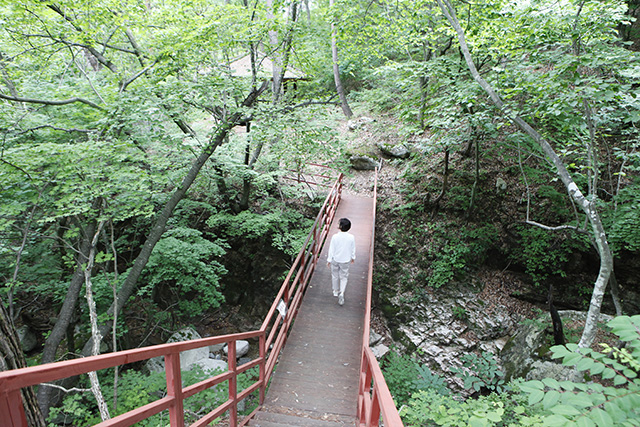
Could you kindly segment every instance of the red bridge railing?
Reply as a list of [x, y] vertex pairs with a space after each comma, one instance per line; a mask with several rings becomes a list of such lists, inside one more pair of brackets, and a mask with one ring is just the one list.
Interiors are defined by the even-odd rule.
[[358, 423], [360, 427], [378, 426], [381, 418], [385, 427], [399, 427], [403, 425], [397, 409], [388, 388], [376, 358], [369, 347], [372, 294], [374, 252], [377, 197], [377, 189], [378, 169], [376, 169], [374, 187], [372, 232], [367, 285], [366, 310], [363, 331], [363, 339], [358, 402]]
[[[28, 427], [21, 397], [20, 389], [65, 378], [157, 357], [164, 355], [167, 392], [166, 396], [146, 405], [97, 424], [101, 427], [114, 426], [129, 426], [168, 409], [171, 427], [184, 427], [184, 399], [224, 382], [228, 382], [228, 399], [192, 425], [198, 427], [207, 425], [227, 412], [230, 426], [244, 425], [252, 417], [253, 413], [238, 424], [238, 403], [257, 390], [259, 391], [259, 404], [263, 405], [266, 389], [278, 357], [285, 343], [289, 329], [298, 311], [303, 295], [317, 262], [322, 245], [327, 236], [341, 196], [343, 175], [340, 174], [331, 189], [300, 252], [279, 291], [260, 329], [255, 331], [154, 346], [65, 361], [8, 371], [0, 372], [0, 426]], [[222, 343], [228, 344], [228, 371], [190, 386], [182, 388], [179, 352]], [[236, 340], [259, 339], [259, 357], [240, 366], [236, 366]], [[259, 379], [243, 390], [237, 391], [237, 376], [255, 366], [259, 366]]]

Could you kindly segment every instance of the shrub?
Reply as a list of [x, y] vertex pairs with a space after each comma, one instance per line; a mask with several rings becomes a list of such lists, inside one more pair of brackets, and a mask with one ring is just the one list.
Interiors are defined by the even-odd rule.
[[497, 426], [527, 426], [540, 425], [540, 421], [537, 415], [530, 414], [521, 396], [508, 394], [492, 394], [488, 396], [483, 396], [478, 399], [470, 399], [463, 401], [458, 400], [454, 397], [441, 395], [432, 390], [421, 390], [413, 396], [407, 405], [401, 410], [400, 414], [406, 426], [445, 426], [474, 427]]
[[500, 370], [493, 354], [485, 351], [480, 356], [473, 353], [466, 354], [462, 356], [463, 368], [452, 367], [451, 371], [464, 381], [464, 388], [476, 392], [487, 392], [487, 391], [500, 393], [505, 390], [504, 377], [504, 373]]
[[222, 242], [213, 242], [203, 238], [200, 231], [188, 228], [179, 227], [172, 230], [167, 231], [155, 247], [147, 265], [145, 277], [147, 284], [141, 287], [139, 293], [143, 295], [150, 295], [159, 287], [164, 287], [176, 296], [181, 313], [191, 316], [196, 316], [208, 309], [218, 307], [223, 300], [219, 287], [220, 278], [227, 272], [223, 265], [215, 259], [224, 255], [226, 245]]
[[551, 347], [554, 359], [562, 359], [563, 365], [572, 367], [594, 380], [587, 383], [580, 383], [569, 381], [560, 381], [550, 378], [539, 381], [529, 381], [518, 386], [528, 397], [528, 404], [536, 406], [543, 416], [544, 424], [550, 426], [576, 425], [581, 426], [640, 426], [640, 420], [640, 359], [640, 315], [630, 317], [626, 316], [616, 317], [608, 323], [613, 333], [626, 343], [625, 348], [614, 348], [602, 343], [604, 354], [588, 348], [580, 348], [575, 344]]

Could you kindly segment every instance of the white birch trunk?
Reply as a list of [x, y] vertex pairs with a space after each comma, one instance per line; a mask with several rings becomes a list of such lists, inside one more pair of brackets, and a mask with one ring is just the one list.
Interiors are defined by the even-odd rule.
[[[102, 338], [98, 328], [96, 308], [92, 293], [91, 272], [94, 264], [95, 256], [95, 246], [100, 233], [104, 224], [103, 220], [98, 226], [98, 228], [93, 238], [87, 264], [84, 270], [86, 297], [89, 309], [92, 337], [92, 355], [97, 355], [100, 353], [99, 349]], [[91, 390], [96, 399], [100, 413], [102, 422], [111, 418], [109, 412], [108, 406], [102, 394], [97, 373], [94, 371], [88, 373], [91, 384]]]

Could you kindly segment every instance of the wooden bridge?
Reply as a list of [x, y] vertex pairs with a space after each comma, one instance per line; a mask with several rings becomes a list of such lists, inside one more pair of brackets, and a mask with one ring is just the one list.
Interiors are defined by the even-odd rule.
[[[128, 426], [168, 409], [171, 427], [184, 427], [184, 399], [218, 384], [228, 382], [229, 399], [191, 426], [205, 426], [223, 417], [231, 427], [248, 425], [258, 427], [297, 426], [301, 427], [376, 426], [382, 421], [386, 427], [403, 426], [376, 360], [368, 346], [369, 338], [376, 199], [375, 184], [372, 197], [342, 196], [342, 174], [332, 187], [305, 244], [283, 284], [261, 328], [255, 331], [124, 351], [4, 372], [0, 372], [0, 426], [27, 426], [20, 392], [22, 388], [80, 374], [161, 356], [165, 357], [167, 395], [147, 405], [102, 422], [98, 426]], [[337, 219], [347, 217], [353, 222], [351, 232], [356, 237], [356, 262], [351, 266], [344, 305], [340, 306], [332, 294], [330, 272], [326, 265], [328, 246], [323, 244], [327, 237], [338, 231]], [[228, 371], [188, 387], [182, 387], [179, 352], [183, 351], [225, 342], [229, 347]], [[236, 367], [235, 341], [257, 337], [260, 343], [258, 358]], [[259, 379], [244, 390], [237, 390], [237, 376], [255, 366], [259, 366]], [[240, 420], [238, 413], [238, 403], [257, 392], [259, 405], [252, 413]]]

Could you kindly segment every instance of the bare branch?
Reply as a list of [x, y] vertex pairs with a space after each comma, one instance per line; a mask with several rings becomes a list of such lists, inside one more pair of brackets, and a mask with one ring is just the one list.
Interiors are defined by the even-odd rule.
[[37, 126], [33, 128], [28, 129], [18, 132], [17, 135], [21, 135], [30, 132], [45, 128], [49, 128], [53, 130], [66, 132], [70, 133], [72, 132], [87, 133], [91, 133], [95, 131], [93, 130], [86, 129], [70, 128], [61, 128], [50, 125], [40, 125], [42, 126]]
[[525, 221], [526, 224], [535, 226], [543, 229], [549, 231], [572, 230], [580, 233], [589, 235], [589, 233], [586, 229], [571, 225], [549, 226], [530, 220]]
[[22, 168], [12, 163], [7, 161], [4, 159], [0, 157], [0, 162], [1, 162], [14, 168], [24, 173], [29, 179], [33, 179], [29, 172]]
[[55, 388], [61, 390], [66, 393], [77, 392], [82, 392], [82, 393], [91, 391], [91, 389], [75, 388], [76, 387], [70, 388], [68, 389], [58, 385], [49, 383], [42, 383], [41, 386], [45, 386]]
[[0, 99], [4, 99], [9, 101], [30, 103], [46, 105], [57, 106], [70, 104], [78, 102], [85, 104], [89, 106], [100, 110], [105, 111], [105, 109], [94, 103], [88, 100], [81, 98], [75, 97], [64, 100], [44, 100], [28, 98], [10, 96], [0, 93]]
[[125, 81], [123, 81], [120, 90], [120, 92], [124, 92], [128, 86], [129, 85], [138, 78], [144, 74], [158, 63], [158, 59], [151, 64], [138, 72]]

